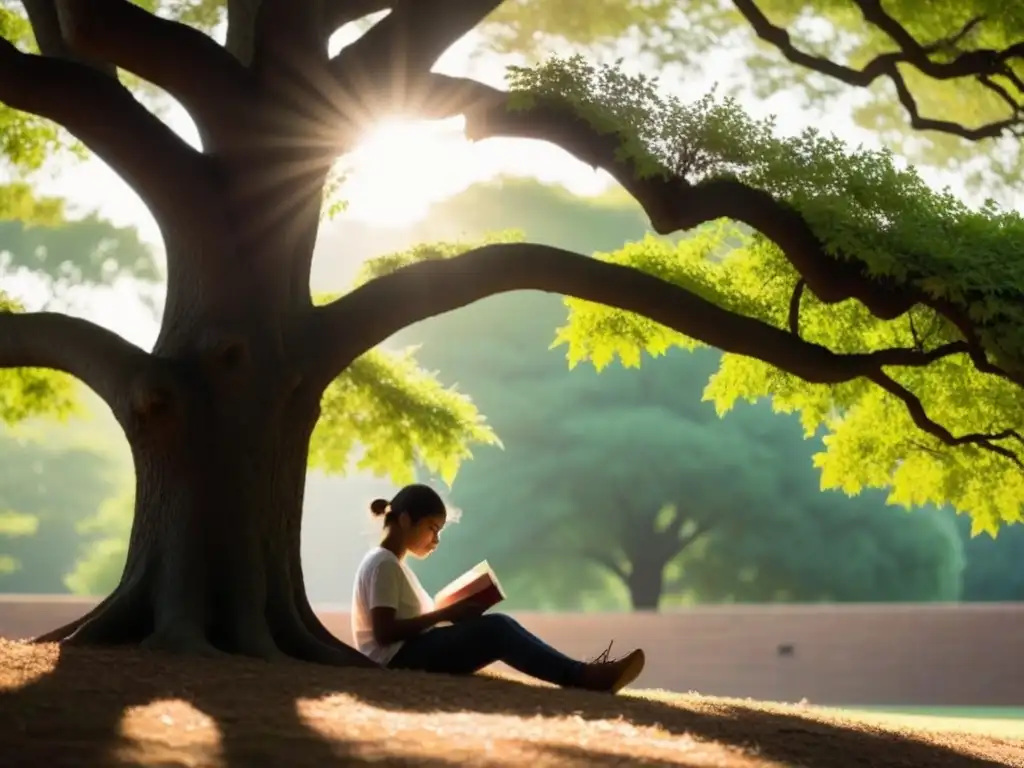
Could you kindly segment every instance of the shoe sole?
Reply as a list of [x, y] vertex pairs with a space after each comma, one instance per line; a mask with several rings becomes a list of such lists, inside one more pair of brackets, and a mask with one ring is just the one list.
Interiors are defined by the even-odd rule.
[[642, 650], [634, 655], [629, 665], [624, 669], [622, 673], [616, 681], [610, 692], [616, 694], [623, 688], [636, 680], [642, 671], [645, 665], [645, 656]]

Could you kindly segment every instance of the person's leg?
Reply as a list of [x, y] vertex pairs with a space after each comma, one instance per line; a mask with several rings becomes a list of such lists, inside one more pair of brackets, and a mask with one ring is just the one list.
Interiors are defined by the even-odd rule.
[[498, 660], [496, 647], [480, 641], [480, 633], [473, 628], [469, 620], [453, 625], [433, 628], [407, 640], [388, 664], [389, 668], [405, 669], [444, 674], [459, 675], [473, 674]]
[[503, 614], [487, 614], [450, 626], [435, 628], [407, 641], [388, 666], [451, 674], [471, 674], [496, 661], [502, 661], [518, 671], [540, 680], [562, 686], [573, 686], [578, 684], [587, 665], [562, 654], [530, 633], [512, 618]]

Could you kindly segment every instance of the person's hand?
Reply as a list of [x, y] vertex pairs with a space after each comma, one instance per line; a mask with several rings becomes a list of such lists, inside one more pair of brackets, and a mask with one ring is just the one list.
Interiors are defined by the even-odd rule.
[[471, 600], [466, 600], [450, 605], [442, 610], [445, 620], [455, 623], [468, 619], [479, 617], [488, 607], [482, 603]]

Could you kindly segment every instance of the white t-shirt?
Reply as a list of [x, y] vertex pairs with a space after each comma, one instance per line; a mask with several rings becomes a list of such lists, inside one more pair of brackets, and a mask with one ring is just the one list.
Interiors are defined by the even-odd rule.
[[433, 600], [425, 591], [415, 574], [389, 550], [379, 546], [367, 553], [358, 567], [353, 592], [351, 620], [353, 637], [358, 650], [371, 659], [386, 666], [402, 646], [404, 640], [382, 646], [373, 637], [371, 611], [375, 608], [386, 607], [396, 609], [396, 619], [413, 618], [434, 610]]

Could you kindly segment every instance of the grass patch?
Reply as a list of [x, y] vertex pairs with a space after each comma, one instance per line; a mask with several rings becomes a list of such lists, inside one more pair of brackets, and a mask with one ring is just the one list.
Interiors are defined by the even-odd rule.
[[64, 650], [0, 640], [0, 755], [16, 756], [16, 764], [62, 767], [147, 766], [332, 768], [361, 762], [416, 766], [568, 766], [631, 765], [736, 768], [859, 767], [975, 768], [1024, 765], [1024, 741], [953, 729], [916, 727], [871, 712], [872, 722], [845, 711], [644, 691], [618, 697], [553, 689], [495, 677], [464, 679], [399, 672], [339, 670], [295, 663], [274, 665], [242, 660], [182, 660], [144, 652]]

